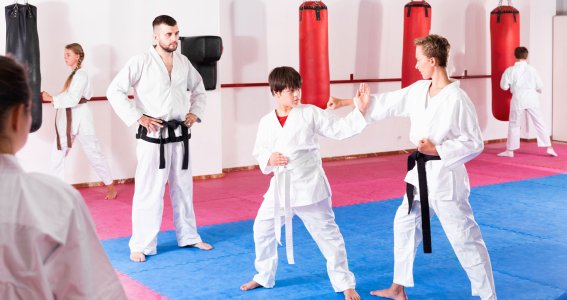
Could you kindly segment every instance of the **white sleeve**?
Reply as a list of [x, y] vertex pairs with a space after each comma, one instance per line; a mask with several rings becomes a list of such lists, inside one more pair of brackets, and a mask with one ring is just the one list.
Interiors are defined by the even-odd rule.
[[268, 164], [270, 157], [273, 152], [273, 147], [269, 139], [270, 134], [269, 133], [268, 127], [263, 118], [259, 124], [254, 147], [253, 151], [253, 155], [257, 161], [259, 165], [259, 167], [263, 174], [268, 174], [274, 171], [274, 166], [269, 166]]
[[451, 125], [451, 135], [456, 137], [441, 142], [436, 148], [442, 161], [446, 168], [450, 170], [471, 160], [477, 156], [483, 151], [484, 145], [474, 107], [470, 101], [460, 101], [452, 108]]
[[191, 93], [191, 97], [190, 101], [191, 105], [190, 109], [190, 113], [192, 113], [198, 117], [199, 121], [202, 120], [204, 112], [206, 105], [206, 93], [203, 82], [202, 78], [196, 69], [189, 63], [188, 85], [187, 88]]
[[71, 194], [74, 199], [74, 209], [70, 211], [70, 215], [62, 215], [58, 222], [64, 222], [67, 231], [65, 234], [66, 238], [60, 246], [56, 248], [46, 260], [45, 264], [49, 274], [49, 281], [55, 299], [126, 299], [125, 293], [107, 256], [97, 236], [93, 222], [81, 195], [74, 189]]
[[405, 117], [409, 116], [410, 108], [408, 93], [411, 86], [396, 91], [379, 94], [372, 94], [367, 113], [366, 118], [368, 122], [372, 122], [384, 119], [390, 117]]
[[134, 101], [131, 101], [128, 97], [128, 92], [131, 87], [138, 82], [142, 74], [143, 66], [143, 62], [141, 57], [135, 57], [129, 61], [125, 67], [121, 70], [119, 72], [110, 84], [107, 90], [107, 97], [114, 110], [121, 119], [129, 126], [133, 124], [142, 117], [143, 113], [137, 109]]
[[317, 134], [330, 138], [341, 140], [345, 139], [360, 133], [366, 127], [367, 123], [364, 117], [357, 107], [344, 118], [340, 118], [329, 111], [320, 109], [319, 107], [313, 106], [309, 109], [312, 113], [314, 128]]
[[541, 93], [543, 88], [543, 83], [541, 78], [537, 72], [537, 71], [534, 70], [535, 74], [536, 84], [536, 91], [539, 93]]
[[511, 87], [510, 86], [511, 83], [509, 78], [510, 72], [510, 68], [507, 68], [503, 74], [501, 78], [500, 85], [501, 89], [506, 90], [507, 90]]
[[71, 82], [67, 90], [53, 97], [53, 105], [55, 109], [69, 108], [74, 107], [78, 105], [83, 95], [88, 84], [88, 77], [85, 72], [77, 72], [73, 77]]

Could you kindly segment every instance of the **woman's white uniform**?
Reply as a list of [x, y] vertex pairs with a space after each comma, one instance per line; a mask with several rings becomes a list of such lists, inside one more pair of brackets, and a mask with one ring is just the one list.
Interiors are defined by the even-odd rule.
[[111, 185], [113, 181], [109, 166], [103, 154], [99, 143], [95, 133], [93, 116], [87, 104], [78, 104], [83, 98], [87, 100], [92, 97], [92, 91], [87, 73], [83, 69], [78, 69], [73, 77], [71, 82], [67, 90], [53, 97], [53, 106], [57, 109], [56, 116], [56, 126], [60, 140], [61, 150], [59, 150], [55, 146], [52, 156], [52, 169], [55, 175], [64, 180], [65, 158], [70, 150], [67, 143], [67, 126], [66, 109], [70, 108], [72, 113], [71, 134], [71, 142], [78, 139], [89, 161], [95, 172], [105, 185]]
[[539, 147], [551, 147], [550, 137], [545, 127], [540, 107], [539, 95], [543, 87], [543, 83], [536, 70], [525, 61], [515, 62], [515, 65], [506, 69], [501, 79], [501, 88], [505, 90], [510, 89], [512, 96], [509, 119], [509, 126], [507, 142], [507, 150], [514, 150], [519, 149], [520, 145], [521, 123], [525, 115], [526, 121], [531, 120], [536, 132], [537, 142]]
[[76, 190], [52, 176], [24, 172], [14, 155], [0, 154], [0, 241], [0, 299], [126, 299], [122, 286], [105, 253], [96, 233], [90, 214], [80, 195]]
[[[366, 127], [366, 121], [357, 108], [344, 119], [311, 105], [299, 105], [291, 110], [283, 127], [279, 122], [274, 110], [260, 120], [253, 154], [264, 174], [274, 173], [254, 223], [254, 236], [256, 257], [255, 266], [258, 273], [252, 279], [268, 289], [275, 285], [275, 275], [278, 262], [277, 245], [280, 240], [281, 224], [286, 223], [286, 237], [288, 261], [293, 264], [293, 252], [289, 246], [292, 242], [291, 218], [296, 215], [304, 222], [305, 226], [319, 247], [327, 261], [327, 271], [334, 290], [340, 292], [355, 287], [355, 277], [349, 270], [344, 240], [335, 221], [331, 203], [331, 190], [323, 169], [319, 150], [318, 135], [336, 139], [344, 139], [359, 133]], [[288, 158], [288, 165], [284, 167], [274, 167], [267, 164], [273, 152], [279, 152]], [[274, 209], [276, 202], [280, 208], [276, 213]]]
[[[173, 211], [178, 246], [182, 247], [203, 242], [197, 231], [195, 213], [193, 207], [193, 180], [189, 154], [188, 169], [181, 169], [185, 150], [182, 142], [164, 144], [165, 168], [160, 169], [160, 145], [138, 139], [136, 153], [138, 162], [135, 175], [135, 188], [132, 211], [132, 236], [129, 244], [131, 252], [141, 252], [146, 255], [153, 255], [157, 253], [157, 237], [161, 224], [163, 212], [163, 196], [168, 182]], [[192, 113], [202, 120], [206, 104], [206, 95], [201, 76], [184, 55], [173, 51], [173, 67], [170, 75], [154, 47], [150, 47], [145, 53], [135, 56], [127, 64], [116, 76], [108, 87], [107, 96], [114, 110], [127, 126], [134, 124], [145, 114], [151, 117], [168, 121], [173, 120], [184, 121], [187, 114]], [[128, 92], [132, 86], [135, 100], [128, 100]], [[148, 133], [148, 137], [159, 138], [160, 132]], [[181, 136], [181, 127], [175, 129], [175, 136]]]
[[[427, 138], [435, 145], [441, 159], [426, 162], [427, 181], [429, 194], [430, 215], [436, 214], [462, 266], [465, 270], [471, 283], [472, 295], [478, 295], [483, 299], [496, 299], [492, 270], [488, 252], [468, 201], [470, 190], [468, 175], [464, 164], [479, 155], [483, 149], [483, 142], [474, 106], [466, 94], [459, 86], [459, 81], [455, 81], [444, 88], [435, 97], [429, 97], [430, 80], [421, 80], [401, 90], [382, 94], [372, 95], [367, 120], [375, 121], [394, 116], [409, 117], [411, 122], [410, 140], [416, 147], [421, 139]], [[417, 167], [413, 167], [405, 176], [405, 181], [415, 187], [415, 200], [410, 214], [408, 214], [408, 203], [406, 195], [396, 214], [394, 222], [394, 283], [409, 287], [414, 286], [413, 273], [413, 264], [418, 245], [422, 242], [421, 213]]]

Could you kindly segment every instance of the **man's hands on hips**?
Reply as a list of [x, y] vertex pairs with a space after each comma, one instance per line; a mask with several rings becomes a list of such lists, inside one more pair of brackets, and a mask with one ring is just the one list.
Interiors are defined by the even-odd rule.
[[162, 120], [153, 118], [145, 115], [141, 115], [143, 116], [139, 120], [138, 118], [138, 123], [142, 126], [146, 128], [149, 133], [153, 132], [157, 132], [162, 126], [162, 124], [161, 126]]
[[196, 122], [200, 122], [199, 118], [194, 114], [192, 113], [188, 113], [186, 116], [185, 120], [185, 124], [189, 127], [190, 127]]

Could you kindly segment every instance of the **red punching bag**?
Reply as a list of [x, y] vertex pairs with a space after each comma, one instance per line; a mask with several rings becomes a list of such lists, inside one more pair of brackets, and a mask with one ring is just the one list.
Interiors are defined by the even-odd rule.
[[500, 1], [499, 6], [491, 12], [490, 21], [491, 43], [491, 71], [492, 93], [492, 111], [495, 118], [501, 121], [509, 121], [510, 103], [512, 96], [509, 91], [505, 91], [500, 88], [500, 83], [502, 75], [506, 69], [515, 64], [514, 49], [520, 45], [520, 18], [519, 11], [515, 8], [511, 6], [502, 6], [502, 1]]
[[330, 95], [330, 80], [328, 50], [328, 28], [327, 7], [320, 1], [306, 1], [299, 7], [299, 55], [300, 61], [299, 68], [303, 81], [301, 102], [305, 104], [312, 104], [324, 109]]
[[423, 78], [420, 73], [415, 67], [416, 63], [415, 52], [415, 48], [414, 39], [428, 36], [431, 25], [431, 6], [425, 1], [413, 1], [413, 0], [405, 5], [404, 14], [403, 50], [402, 65], [402, 77], [401, 75], [402, 88], [406, 87]]

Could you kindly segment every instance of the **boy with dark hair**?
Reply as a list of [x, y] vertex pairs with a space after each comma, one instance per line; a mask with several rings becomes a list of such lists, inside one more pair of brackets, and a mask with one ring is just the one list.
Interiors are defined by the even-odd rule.
[[269, 187], [254, 223], [254, 237], [256, 257], [255, 266], [258, 273], [254, 276], [253, 280], [241, 286], [241, 290], [245, 291], [260, 287], [270, 288], [274, 286], [278, 260], [277, 245], [280, 241], [282, 223], [285, 223], [287, 259], [290, 264], [294, 264], [291, 220], [294, 214], [302, 220], [327, 261], [327, 270], [334, 292], [343, 292], [346, 300], [357, 300], [361, 298], [355, 290], [355, 277], [349, 270], [344, 240], [335, 221], [331, 200], [331, 190], [323, 168], [319, 150], [318, 135], [336, 139], [345, 139], [361, 132], [367, 126], [364, 118], [367, 102], [359, 101], [360, 97], [355, 97], [359, 107], [344, 118], [339, 118], [313, 105], [304, 105], [300, 103], [302, 79], [299, 73], [291, 67], [280, 67], [274, 69], [269, 76], [270, 91], [278, 103], [277, 108], [269, 113], [260, 120], [256, 141], [253, 153], [259, 164], [261, 171], [265, 174], [274, 173]]

